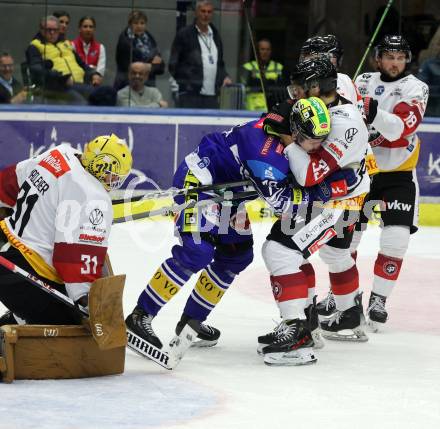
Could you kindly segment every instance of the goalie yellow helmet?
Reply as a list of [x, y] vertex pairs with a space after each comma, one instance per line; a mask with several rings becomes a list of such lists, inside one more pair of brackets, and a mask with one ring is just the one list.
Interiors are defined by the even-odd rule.
[[123, 140], [119, 138], [114, 134], [106, 135], [96, 137], [85, 145], [83, 153], [81, 157], [81, 163], [87, 171], [99, 180], [108, 191], [119, 188], [124, 182], [131, 170], [132, 166], [132, 156], [129, 149]]

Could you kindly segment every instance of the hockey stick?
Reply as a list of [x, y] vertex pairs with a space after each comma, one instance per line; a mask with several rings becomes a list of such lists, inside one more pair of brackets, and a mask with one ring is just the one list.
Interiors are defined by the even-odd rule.
[[2, 256], [0, 256], [0, 265], [12, 272], [18, 275], [41, 290], [48, 294], [52, 296], [60, 302], [65, 304], [72, 309], [79, 315], [84, 318], [88, 318], [89, 314], [85, 308], [79, 305], [75, 304], [73, 300], [59, 291], [35, 276], [21, 268], [16, 265]]
[[165, 190], [154, 191], [148, 192], [142, 195], [136, 196], [126, 199], [116, 199], [112, 200], [112, 205], [135, 202], [137, 201], [179, 196], [194, 192], [202, 192], [215, 191], [221, 189], [225, 189], [235, 187], [251, 185], [251, 182], [248, 180], [243, 180], [241, 181], [212, 184], [208, 185], [204, 185], [197, 187], [192, 187], [184, 188], [180, 189], [172, 188]]
[[224, 196], [218, 196], [211, 199], [199, 201], [191, 200], [184, 203], [160, 208], [126, 216], [116, 218], [113, 220], [113, 224], [117, 224], [151, 217], [161, 215], [168, 215], [171, 213], [178, 213], [186, 209], [197, 207], [200, 208], [212, 204], [212, 203], [229, 201], [244, 200], [257, 197], [258, 195], [256, 191], [246, 191], [235, 193], [227, 191]]
[[372, 46], [382, 25], [384, 20], [390, 9], [393, 2], [393, 0], [389, 0], [385, 9], [369, 43], [366, 49], [358, 67], [352, 79], [354, 81], [358, 75]]
[[[0, 265], [23, 278], [25, 280], [69, 307], [74, 310], [77, 314], [83, 318], [88, 318], [89, 315], [87, 311], [84, 307], [75, 304], [73, 300], [48, 284], [13, 263], [0, 255]], [[172, 367], [168, 366], [169, 357], [167, 353], [157, 348], [153, 345], [148, 343], [128, 330], [127, 334], [128, 346], [144, 356], [145, 356], [166, 369], [172, 369]]]
[[259, 62], [257, 49], [253, 32], [252, 27], [250, 21], [250, 15], [249, 11], [253, 0], [243, 0], [243, 7], [247, 26], [250, 38], [254, 56], [260, 76], [259, 80], [264, 97], [267, 110], [268, 108], [268, 103], [263, 75], [261, 67]]

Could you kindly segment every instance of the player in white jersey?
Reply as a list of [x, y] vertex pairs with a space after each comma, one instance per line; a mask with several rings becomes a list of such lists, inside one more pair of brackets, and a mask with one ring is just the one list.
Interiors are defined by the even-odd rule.
[[[367, 121], [369, 125], [370, 142], [380, 171], [373, 179], [368, 201], [381, 201], [381, 212], [383, 224], [380, 241], [380, 248], [374, 267], [374, 277], [367, 315], [374, 329], [377, 329], [377, 323], [385, 323], [388, 315], [384, 305], [398, 278], [403, 259], [408, 246], [410, 234], [417, 232], [418, 216], [418, 197], [419, 193], [416, 175], [416, 169], [420, 148], [420, 141], [416, 133], [418, 127], [422, 121], [429, 96], [428, 86], [411, 74], [406, 74], [406, 66], [411, 60], [410, 46], [402, 36], [386, 35], [376, 48], [376, 60], [378, 64], [379, 72], [361, 74], [355, 81], [364, 100], [364, 105]], [[352, 250], [356, 249], [360, 239], [360, 233], [356, 233], [353, 241]], [[366, 227], [366, 218], [362, 224]]]
[[355, 106], [336, 92], [337, 70], [326, 57], [301, 62], [296, 68], [292, 77], [292, 85], [288, 88], [292, 98], [300, 99], [292, 111], [292, 118], [296, 114], [309, 115], [307, 109], [301, 107], [302, 98], [313, 96], [319, 97], [328, 107], [332, 127], [329, 136], [322, 142], [302, 141], [304, 133], [292, 124], [293, 138], [285, 141], [285, 152], [295, 178], [301, 186], [316, 185], [333, 172], [341, 168], [357, 167], [358, 181], [340, 201], [331, 205], [313, 209], [309, 208], [289, 218], [285, 217], [275, 222], [263, 248], [263, 256], [270, 275], [273, 292], [283, 320], [282, 328], [259, 338], [259, 345], [269, 344], [261, 349], [266, 363], [276, 365], [299, 365], [316, 361], [307, 331], [305, 309], [313, 302], [314, 288], [309, 288], [307, 274], [300, 268], [311, 254], [318, 250], [321, 257], [329, 266], [331, 284], [337, 299], [338, 317], [321, 325], [324, 331], [331, 334], [342, 329], [350, 330], [351, 337], [367, 340], [361, 328], [362, 305], [359, 294], [359, 275], [349, 250], [354, 224], [359, 216], [359, 211], [371, 183], [364, 164], [368, 143], [368, 132], [361, 114]]
[[[33, 158], [25, 160], [0, 171], [0, 206], [12, 208], [12, 214], [0, 221], [0, 234], [6, 244], [0, 249], [0, 255], [53, 287], [84, 307], [88, 306], [88, 293], [92, 282], [101, 276], [113, 217], [112, 204], [108, 192], [119, 187], [131, 170], [132, 158], [128, 147], [115, 135], [97, 137], [86, 145], [82, 153], [67, 144], [59, 145]], [[78, 317], [73, 310], [4, 268], [0, 266], [0, 300], [9, 310], [0, 320], [0, 325], [20, 322], [34, 324], [67, 324], [78, 323]]]

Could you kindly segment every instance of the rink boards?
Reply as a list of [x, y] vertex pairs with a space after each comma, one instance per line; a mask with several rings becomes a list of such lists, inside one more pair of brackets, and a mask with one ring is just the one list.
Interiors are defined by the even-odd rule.
[[[75, 147], [82, 148], [83, 144], [96, 135], [114, 133], [125, 139], [133, 152], [134, 162], [134, 175], [131, 179], [136, 178], [138, 183], [135, 189], [170, 188], [173, 173], [186, 154], [194, 150], [202, 136], [210, 132], [226, 130], [235, 125], [258, 118], [258, 112], [175, 109], [148, 109], [106, 108], [59, 106], [2, 106], [0, 113], [0, 121], [2, 128], [0, 143], [1, 156], [0, 163], [1, 168], [40, 153], [55, 145], [68, 142]], [[430, 225], [440, 225], [440, 216], [437, 212], [436, 203], [440, 201], [440, 119], [426, 118], [420, 128], [419, 136], [422, 142], [417, 172], [422, 200], [421, 211], [421, 224]], [[255, 202], [251, 214], [252, 220], [260, 220], [270, 218], [269, 210], [260, 202]]]

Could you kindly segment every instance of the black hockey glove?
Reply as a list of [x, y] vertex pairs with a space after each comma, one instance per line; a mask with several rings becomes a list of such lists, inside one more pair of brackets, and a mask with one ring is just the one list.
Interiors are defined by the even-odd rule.
[[289, 135], [291, 134], [290, 121], [290, 114], [295, 100], [286, 100], [273, 106], [267, 115], [263, 122], [263, 127], [264, 131], [268, 134], [277, 135], [284, 134]]
[[311, 196], [313, 200], [319, 200], [323, 202], [328, 202], [331, 198], [344, 197], [349, 191], [350, 187], [356, 183], [357, 179], [354, 169], [343, 169], [335, 172], [318, 184], [310, 188]]
[[364, 107], [364, 111], [366, 116], [367, 123], [370, 124], [373, 122], [377, 114], [378, 105], [378, 101], [370, 97], [365, 97], [363, 100]]

